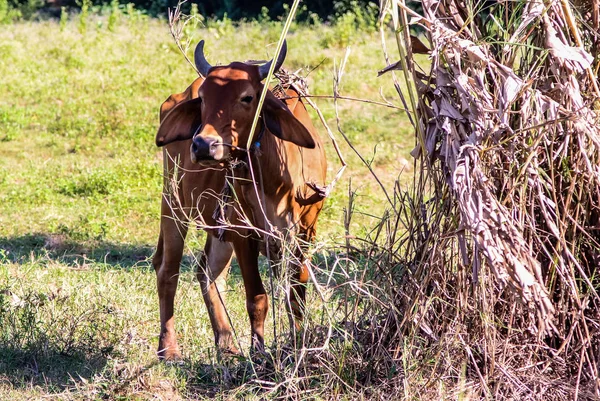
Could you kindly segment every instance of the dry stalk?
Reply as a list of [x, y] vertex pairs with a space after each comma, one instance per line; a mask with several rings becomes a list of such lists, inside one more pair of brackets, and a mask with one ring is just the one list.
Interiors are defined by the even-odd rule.
[[180, 0], [174, 10], [170, 8], [168, 10], [168, 23], [170, 32], [178, 48], [187, 62], [190, 64], [197, 74], [201, 76], [200, 72], [196, 68], [195, 64], [188, 58], [187, 53], [190, 46], [190, 38], [185, 39], [185, 43], [183, 43], [185, 35], [184, 30], [187, 24], [191, 21], [193, 17], [185, 15], [181, 13], [181, 5], [185, 3], [188, 0]]

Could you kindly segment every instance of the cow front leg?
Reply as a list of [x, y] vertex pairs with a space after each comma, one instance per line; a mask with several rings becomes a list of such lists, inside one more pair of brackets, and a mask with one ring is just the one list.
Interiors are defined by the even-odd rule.
[[264, 351], [264, 323], [268, 310], [268, 298], [261, 279], [258, 267], [259, 244], [257, 240], [249, 238], [236, 237], [233, 243], [235, 252], [241, 271], [244, 283], [246, 298], [246, 307], [250, 319], [252, 339], [252, 348], [256, 351]]
[[233, 252], [233, 248], [230, 243], [220, 241], [208, 233], [204, 253], [201, 257], [197, 272], [197, 277], [201, 287], [204, 300], [210, 319], [214, 334], [215, 342], [218, 349], [228, 353], [239, 354], [239, 350], [235, 347], [232, 331], [226, 311], [224, 303], [225, 293], [224, 294], [225, 283]]
[[175, 330], [174, 307], [174, 299], [178, 283], [180, 263], [182, 258], [185, 237], [188, 229], [182, 224], [177, 224], [174, 220], [163, 215], [158, 243], [157, 250], [153, 258], [153, 264], [157, 277], [157, 287], [159, 300], [160, 314], [160, 331], [158, 349], [158, 355], [159, 359], [170, 360], [175, 360], [181, 357]]

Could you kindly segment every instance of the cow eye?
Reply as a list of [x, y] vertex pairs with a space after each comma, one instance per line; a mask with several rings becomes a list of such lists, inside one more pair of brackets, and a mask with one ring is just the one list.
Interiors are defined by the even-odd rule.
[[241, 101], [245, 103], [249, 103], [248, 104], [253, 100], [253, 96], [246, 96], [242, 98]]

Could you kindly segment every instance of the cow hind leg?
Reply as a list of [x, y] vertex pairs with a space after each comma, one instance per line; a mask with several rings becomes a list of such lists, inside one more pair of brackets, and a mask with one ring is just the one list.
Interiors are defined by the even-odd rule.
[[314, 238], [316, 233], [315, 228], [315, 223], [320, 209], [312, 208], [310, 214], [306, 215], [303, 224], [303, 228], [298, 236], [303, 242], [294, 250], [294, 258], [289, 264], [291, 272], [290, 289], [288, 295], [288, 301], [287, 305], [290, 315], [290, 326], [294, 328], [297, 334], [300, 335], [306, 307], [306, 297], [307, 283], [310, 275], [309, 266], [309, 262], [306, 258], [306, 254], [307, 248]]
[[215, 338], [215, 343], [219, 350], [236, 354], [240, 353], [236, 347], [235, 347], [231, 328], [224, 304], [224, 295], [225, 281], [232, 257], [233, 249], [230, 243], [220, 241], [208, 233], [204, 253], [201, 257], [197, 272], [197, 278], [200, 283], [205, 304], [209, 315]]
[[177, 222], [173, 219], [164, 216], [161, 220], [161, 228], [156, 252], [153, 258], [153, 264], [157, 277], [157, 287], [159, 300], [160, 314], [160, 332], [158, 350], [158, 355], [160, 359], [169, 360], [179, 359], [181, 355], [177, 341], [175, 329], [174, 308], [174, 299], [178, 283], [180, 263], [182, 258], [185, 237], [187, 232], [185, 225]]
[[291, 263], [292, 273], [289, 296], [289, 307], [293, 316], [293, 325], [296, 331], [300, 331], [305, 312], [306, 292], [306, 285], [309, 278], [309, 274], [307, 262], [302, 260], [300, 263]]
[[246, 298], [246, 307], [250, 319], [252, 339], [252, 349], [259, 352], [264, 350], [264, 323], [268, 310], [268, 298], [261, 279], [258, 267], [259, 244], [256, 239], [237, 237], [233, 242], [235, 252], [241, 271], [244, 283]]

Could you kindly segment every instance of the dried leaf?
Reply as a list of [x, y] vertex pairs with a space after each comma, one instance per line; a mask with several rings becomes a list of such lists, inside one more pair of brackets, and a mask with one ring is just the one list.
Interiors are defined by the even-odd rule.
[[562, 40], [558, 38], [556, 31], [550, 22], [546, 21], [546, 46], [555, 58], [562, 60], [568, 60], [573, 62], [573, 69], [579, 72], [590, 67], [593, 61], [593, 57], [583, 49], [566, 45]]
[[411, 49], [413, 53], [420, 54], [429, 54], [431, 51], [419, 38], [413, 35], [410, 35], [411, 43]]

